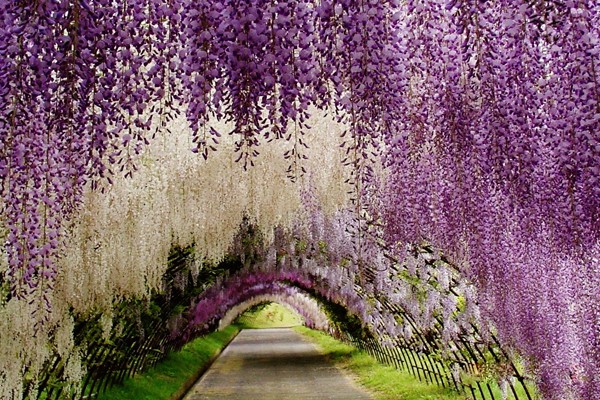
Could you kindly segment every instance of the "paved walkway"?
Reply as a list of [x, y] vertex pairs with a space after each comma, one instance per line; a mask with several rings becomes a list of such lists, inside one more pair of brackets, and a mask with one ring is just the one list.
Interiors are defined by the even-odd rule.
[[261, 329], [259, 330], [243, 330], [239, 334], [224, 351], [211, 367], [187, 394], [184, 400], [272, 400], [321, 400], [328, 399], [351, 400], [367, 400], [372, 398], [338, 369], [325, 359], [313, 344], [306, 341], [302, 336], [291, 329]]

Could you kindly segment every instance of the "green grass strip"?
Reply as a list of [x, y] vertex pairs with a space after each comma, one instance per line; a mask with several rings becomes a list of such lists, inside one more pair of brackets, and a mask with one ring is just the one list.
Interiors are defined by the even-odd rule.
[[164, 400], [177, 399], [198, 377], [199, 373], [231, 340], [239, 332], [240, 327], [234, 324], [219, 332], [215, 332], [199, 338], [185, 345], [180, 351], [171, 353], [162, 361], [152, 368], [125, 381], [123, 385], [113, 386], [96, 398], [102, 400]]
[[338, 366], [347, 371], [356, 378], [356, 381], [365, 387], [373, 394], [376, 400], [462, 400], [468, 398], [450, 389], [442, 388], [422, 382], [406, 372], [379, 363], [376, 359], [352, 346], [339, 341], [324, 333], [303, 327], [294, 328], [319, 346], [325, 355]]

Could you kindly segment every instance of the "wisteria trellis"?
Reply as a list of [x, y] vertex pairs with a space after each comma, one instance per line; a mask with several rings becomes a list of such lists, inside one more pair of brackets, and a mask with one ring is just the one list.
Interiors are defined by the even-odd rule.
[[[305, 138], [311, 107], [332, 109], [346, 128], [344, 146], [351, 172], [359, 244], [367, 223], [392, 250], [424, 240], [443, 250], [477, 287], [484, 317], [494, 324], [502, 340], [531, 358], [539, 375], [540, 389], [550, 398], [572, 395], [591, 399], [600, 392], [600, 292], [600, 210], [600, 4], [593, 0], [521, 0], [465, 1], [333, 0], [111, 1], [107, 0], [0, 1], [0, 177], [8, 268], [3, 273], [14, 298], [38, 302], [36, 320], [50, 319], [50, 300], [69, 222], [76, 218], [88, 187], [108, 190], [116, 172], [130, 175], [139, 167], [135, 160], [158, 129], [168, 131], [178, 109], [185, 113], [194, 136], [188, 148], [207, 157], [224, 133], [210, 125], [214, 118], [230, 121], [237, 161], [250, 168], [264, 140], [281, 139], [289, 177], [298, 181], [311, 144]], [[379, 160], [385, 173], [376, 178]]]

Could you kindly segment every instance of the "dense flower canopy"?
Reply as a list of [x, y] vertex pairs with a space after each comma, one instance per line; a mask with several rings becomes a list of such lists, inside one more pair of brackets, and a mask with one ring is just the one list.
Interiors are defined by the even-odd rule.
[[[353, 215], [345, 219], [352, 242], [339, 241], [330, 265], [332, 271], [351, 258], [359, 287], [370, 293], [398, 297], [392, 271], [374, 285], [364, 280], [364, 269], [386, 270], [382, 254], [404, 261], [407, 245], [430, 245], [443, 252], [462, 275], [476, 286], [484, 323], [494, 327], [502, 341], [527, 357], [547, 398], [594, 398], [600, 391], [600, 193], [600, 4], [593, 0], [427, 0], [286, 0], [115, 1], [104, 0], [18, 1], [0, 0], [0, 169], [3, 251], [1, 282], [7, 282], [10, 302], [2, 310], [32, 310], [42, 330], [70, 308], [107, 307], [117, 296], [142, 295], [157, 284], [170, 245], [200, 243], [201, 250], [215, 260], [223, 255], [244, 213], [257, 220], [271, 242], [278, 224], [290, 230], [337, 208]], [[63, 304], [53, 298], [82, 283], [71, 261], [89, 268], [91, 282], [108, 291], [75, 294]], [[311, 134], [310, 117], [319, 109], [331, 111], [343, 132]], [[145, 267], [133, 286], [108, 283], [136, 260]], [[189, 157], [208, 159], [201, 184], [214, 196], [203, 197], [203, 186], [186, 185], [201, 169]], [[145, 238], [142, 232], [168, 220], [166, 209], [181, 225]], [[223, 180], [223, 193], [239, 195], [229, 216], [215, 190]], [[112, 237], [128, 237], [123, 253], [108, 245]], [[181, 155], [182, 165], [163, 157], [167, 147]], [[319, 160], [336, 165], [332, 173], [319, 172]], [[260, 161], [267, 143], [280, 151], [279, 159], [270, 153]], [[227, 235], [224, 242], [210, 236], [211, 227]], [[179, 113], [187, 119], [185, 130], [176, 123]], [[336, 193], [334, 202], [324, 194], [333, 187]], [[235, 186], [242, 179], [249, 195]], [[162, 194], [153, 203], [146, 193]], [[261, 189], [277, 186], [267, 197]], [[111, 212], [131, 223], [125, 227]], [[251, 191], [260, 180], [260, 193]], [[297, 208], [303, 217], [290, 217]], [[123, 175], [136, 183], [123, 183]], [[91, 272], [96, 262], [101, 272]]]

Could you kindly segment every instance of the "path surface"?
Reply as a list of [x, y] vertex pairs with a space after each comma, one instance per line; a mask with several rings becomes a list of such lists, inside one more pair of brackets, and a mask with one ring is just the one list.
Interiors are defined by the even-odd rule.
[[293, 329], [272, 329], [242, 330], [210, 368], [188, 393], [183, 400], [255, 400], [318, 400], [332, 399], [347, 400], [367, 400], [372, 398], [334, 366], [317, 350], [316, 346], [306, 340]]

